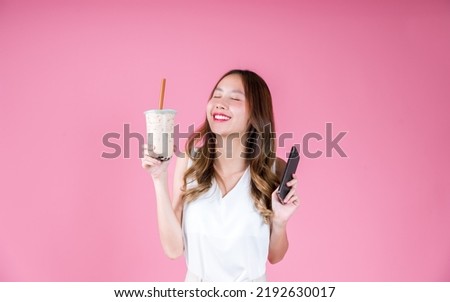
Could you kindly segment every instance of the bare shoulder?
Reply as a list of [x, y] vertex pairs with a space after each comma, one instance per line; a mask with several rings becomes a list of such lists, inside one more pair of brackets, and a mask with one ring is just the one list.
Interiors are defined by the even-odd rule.
[[284, 159], [277, 157], [275, 161], [276, 165], [276, 174], [280, 180], [281, 180], [283, 173], [287, 163], [286, 162]]

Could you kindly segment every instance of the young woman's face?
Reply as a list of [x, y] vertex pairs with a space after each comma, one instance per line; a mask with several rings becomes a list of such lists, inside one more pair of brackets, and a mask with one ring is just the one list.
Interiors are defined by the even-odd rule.
[[247, 126], [250, 116], [248, 108], [248, 103], [245, 96], [245, 90], [242, 81], [241, 76], [237, 74], [231, 74], [222, 79], [218, 84], [213, 92], [213, 96], [208, 102], [206, 112], [208, 122], [213, 133], [223, 136], [227, 136], [233, 133], [241, 135], [246, 131]]

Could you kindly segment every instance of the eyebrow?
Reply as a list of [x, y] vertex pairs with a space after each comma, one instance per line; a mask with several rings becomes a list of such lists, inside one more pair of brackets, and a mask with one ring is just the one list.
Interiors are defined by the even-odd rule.
[[[230, 92], [234, 93], [238, 93], [241, 94], [245, 96], [245, 93], [241, 92], [243, 91], [237, 90], [233, 90]], [[216, 89], [215, 87], [215, 92], [216, 90], [222, 92], [223, 92], [223, 89], [217, 87]]]

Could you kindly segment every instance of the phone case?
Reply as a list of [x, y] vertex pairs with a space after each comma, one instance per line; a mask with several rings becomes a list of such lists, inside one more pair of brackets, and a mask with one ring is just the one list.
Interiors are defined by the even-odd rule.
[[286, 184], [288, 182], [293, 179], [292, 175], [295, 173], [300, 159], [299, 154], [295, 146], [294, 145], [291, 149], [285, 170], [284, 171], [280, 184], [279, 188], [277, 193], [281, 200], [284, 200], [290, 189]]

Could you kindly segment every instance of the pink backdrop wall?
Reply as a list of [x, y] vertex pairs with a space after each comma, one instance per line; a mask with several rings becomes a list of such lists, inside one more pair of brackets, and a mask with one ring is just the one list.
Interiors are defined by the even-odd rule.
[[[270, 281], [450, 281], [450, 199], [449, 156], [450, 5], [448, 1], [114, 1], [53, 1], [12, 1], [0, 0], [0, 129], [1, 133], [0, 250], [0, 281], [182, 281], [185, 273], [184, 258], [172, 262], [163, 255], [157, 234], [153, 184], [139, 164], [136, 139], [132, 141], [131, 158], [103, 159], [101, 154], [112, 150], [102, 145], [102, 136], [109, 132], [124, 133], [123, 124], [131, 124], [131, 131], [145, 133], [143, 111], [156, 106], [161, 76], [167, 77], [166, 105], [178, 111], [177, 121], [185, 131], [190, 124], [202, 121], [209, 91], [219, 76], [231, 68], [253, 69], [266, 79], [273, 94], [278, 133], [293, 132], [294, 136], [278, 153], [282, 157], [292, 143], [301, 143], [305, 133], [317, 132], [325, 136], [325, 123], [332, 122], [334, 132], [349, 131], [340, 144], [349, 157], [302, 159], [299, 172], [302, 205], [288, 226], [291, 247], [282, 263], [267, 267]], [[324, 151], [324, 140], [311, 145]]]

